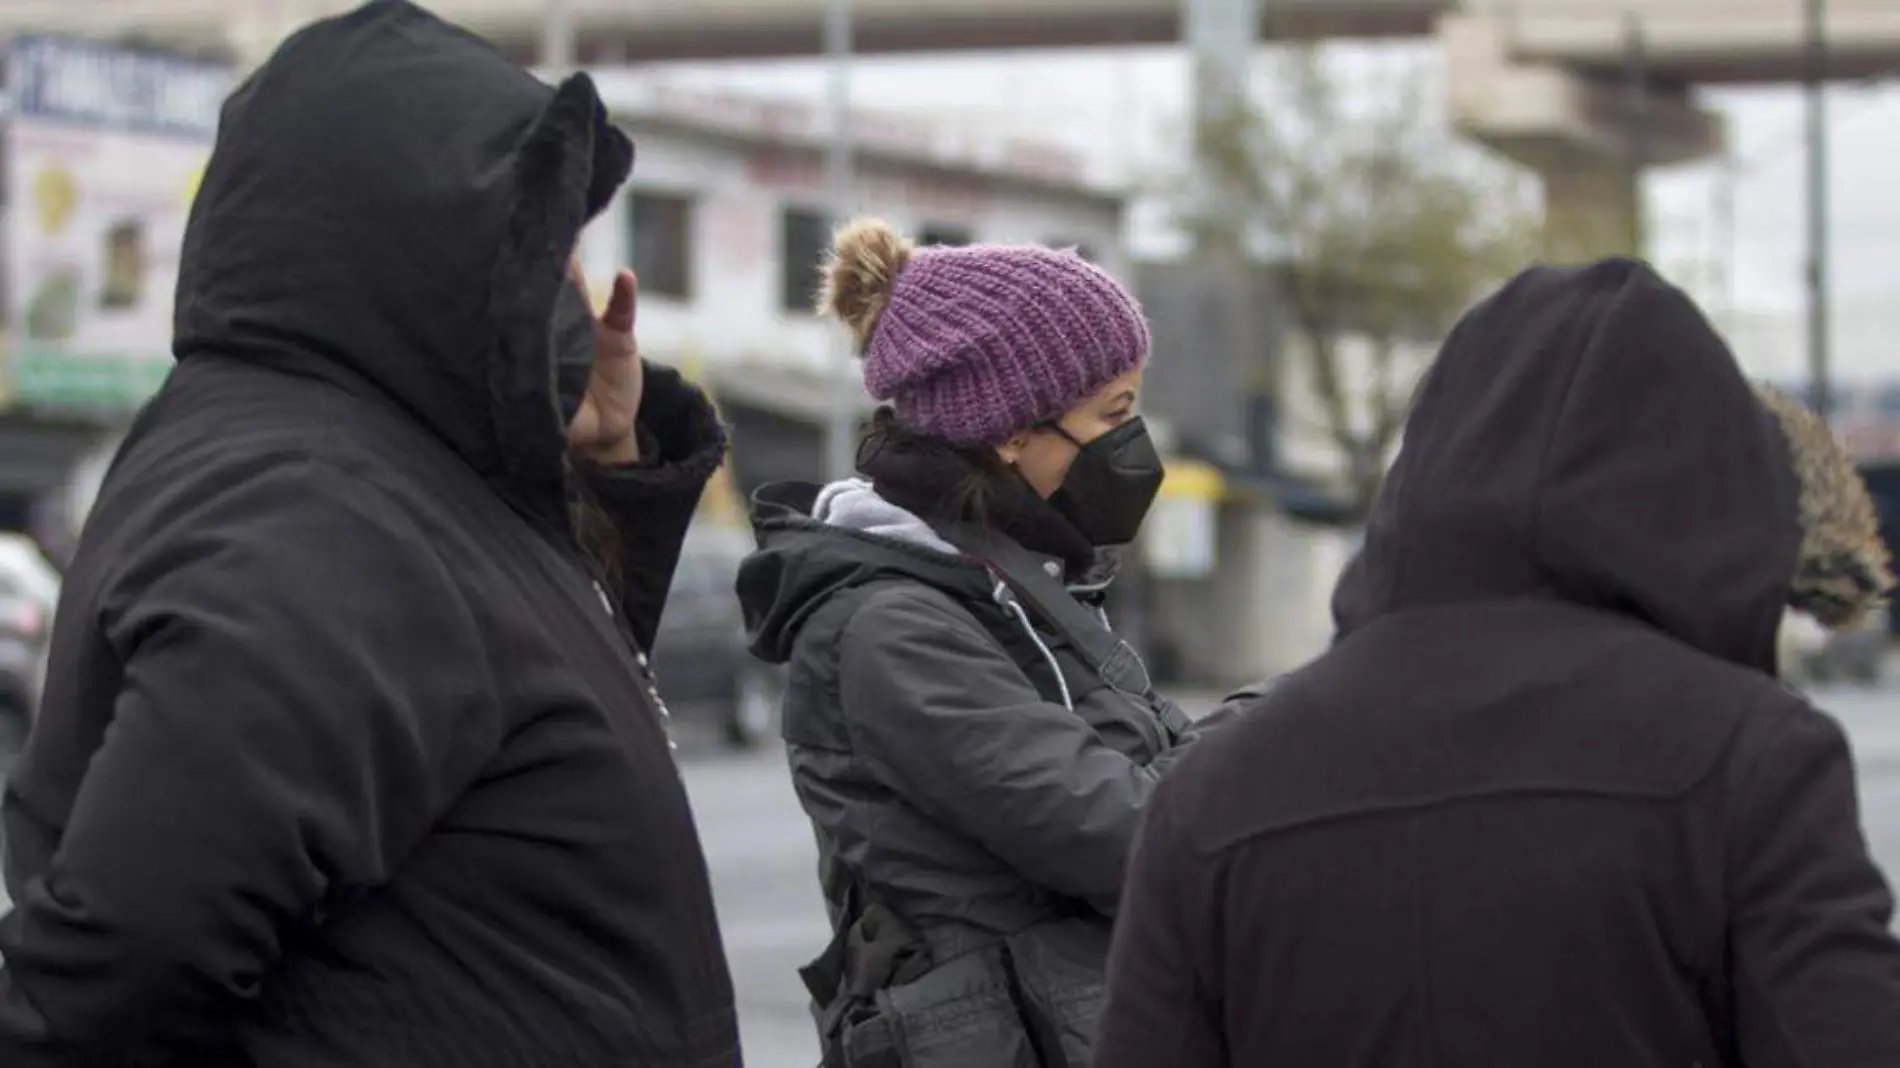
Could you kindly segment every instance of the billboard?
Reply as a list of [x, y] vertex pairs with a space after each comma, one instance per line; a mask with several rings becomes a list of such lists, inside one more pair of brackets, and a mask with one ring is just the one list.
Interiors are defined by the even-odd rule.
[[167, 374], [179, 250], [191, 201], [211, 148], [221, 104], [233, 84], [233, 72], [221, 65], [59, 37], [25, 37], [14, 40], [8, 54], [9, 111], [4, 136], [4, 282], [11, 402], [38, 407], [114, 410], [137, 406]]

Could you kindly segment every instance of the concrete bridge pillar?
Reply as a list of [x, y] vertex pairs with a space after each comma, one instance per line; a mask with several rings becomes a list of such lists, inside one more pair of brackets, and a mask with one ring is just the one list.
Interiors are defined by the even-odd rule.
[[1617, 255], [1641, 255], [1647, 247], [1638, 174], [1623, 161], [1589, 157], [1579, 154], [1556, 165], [1538, 169], [1543, 189], [1545, 255], [1558, 262], [1581, 262]]
[[1563, 263], [1645, 251], [1639, 179], [1645, 167], [1690, 163], [1718, 153], [1727, 137], [1720, 117], [1697, 106], [1683, 87], [1637, 94], [1622, 78], [1515, 60], [1507, 24], [1491, 16], [1449, 15], [1440, 24], [1450, 116], [1458, 131], [1535, 172], [1543, 181], [1547, 256]]

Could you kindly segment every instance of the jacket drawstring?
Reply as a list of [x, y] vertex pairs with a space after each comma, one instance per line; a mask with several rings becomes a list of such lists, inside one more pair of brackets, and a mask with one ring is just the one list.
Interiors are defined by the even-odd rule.
[[996, 603], [1009, 609], [1014, 615], [1052, 670], [1061, 693], [1063, 703], [1068, 710], [1074, 711], [1074, 705], [1068, 684], [1056, 657], [1037, 631], [1022, 606], [1010, 592], [1006, 583], [998, 578], [992, 595]]

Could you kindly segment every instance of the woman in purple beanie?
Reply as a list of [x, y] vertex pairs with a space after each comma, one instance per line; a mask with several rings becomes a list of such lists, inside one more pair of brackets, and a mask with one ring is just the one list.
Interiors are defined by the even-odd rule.
[[859, 449], [860, 477], [826, 486], [783, 484], [762, 488], [754, 505], [759, 548], [741, 569], [738, 586], [758, 657], [790, 666], [783, 725], [795, 787], [816, 831], [835, 940], [802, 974], [812, 994], [827, 1065], [986, 1068], [1087, 1065], [1101, 1011], [1106, 951], [1131, 843], [1152, 790], [1198, 729], [1152, 689], [1139, 656], [1113, 635], [1098, 605], [1109, 574], [1103, 549], [1131, 543], [1163, 480], [1163, 465], [1136, 410], [1150, 337], [1134, 298], [1108, 274], [1071, 253], [1029, 246], [916, 247], [879, 221], [858, 221], [837, 234], [819, 310], [844, 322], [860, 344], [866, 388], [883, 404]]

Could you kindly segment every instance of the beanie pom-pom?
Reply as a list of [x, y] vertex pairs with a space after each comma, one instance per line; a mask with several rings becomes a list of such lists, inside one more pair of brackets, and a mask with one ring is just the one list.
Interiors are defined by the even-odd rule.
[[835, 317], [850, 330], [860, 347], [867, 343], [883, 310], [888, 306], [896, 279], [909, 261], [915, 245], [881, 220], [861, 219], [851, 222], [836, 233], [831, 251], [824, 266], [817, 312]]

